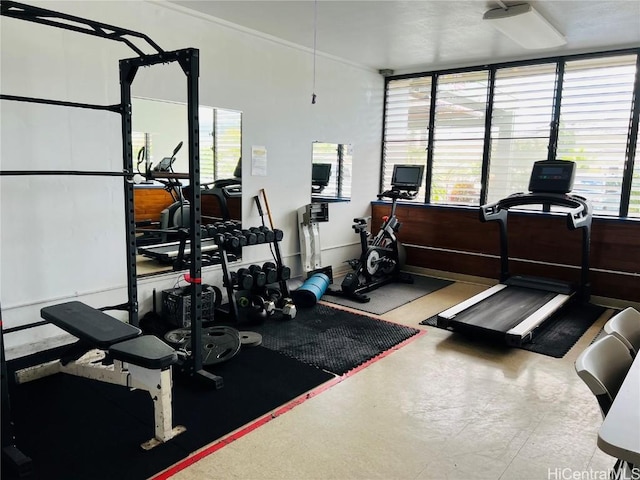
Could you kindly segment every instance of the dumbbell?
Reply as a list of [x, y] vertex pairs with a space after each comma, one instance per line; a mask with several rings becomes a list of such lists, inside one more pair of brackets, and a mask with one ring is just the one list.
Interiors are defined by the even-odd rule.
[[279, 242], [283, 240], [284, 234], [285, 233], [281, 230], [279, 229], [275, 229], [273, 230], [275, 237], [275, 241]]
[[282, 307], [278, 309], [281, 312], [284, 319], [290, 320], [296, 317], [297, 311], [296, 305], [294, 304], [292, 299], [288, 298], [285, 298]]
[[278, 279], [281, 281], [285, 281], [290, 279], [291, 277], [291, 271], [290, 267], [282, 265], [278, 269]]
[[223, 222], [226, 230], [228, 232], [230, 232], [237, 228], [237, 226], [235, 221], [228, 220]]
[[291, 271], [290, 267], [284, 266], [277, 267], [275, 263], [271, 262], [266, 262], [263, 266], [263, 270], [266, 271], [267, 267], [272, 268], [276, 270], [276, 278], [273, 282], [269, 281], [267, 283], [273, 283], [276, 281], [285, 281], [291, 279]]
[[257, 243], [257, 235], [249, 230], [245, 229], [242, 229], [241, 231], [243, 235], [247, 238], [247, 244], [249, 245], [253, 245]]
[[271, 262], [265, 262], [262, 267], [262, 271], [266, 274], [267, 284], [272, 284], [278, 281], [278, 272], [275, 263]]
[[239, 231], [235, 230], [231, 232], [227, 232], [225, 235], [229, 237], [227, 238], [233, 237], [237, 238], [239, 242], [239, 246], [242, 247], [246, 246], [248, 243], [247, 238]]
[[259, 228], [255, 227], [251, 227], [249, 230], [256, 235], [256, 243], [260, 244], [265, 243], [266, 240], [264, 232], [262, 232]]
[[213, 238], [215, 238], [215, 236], [218, 232], [219, 234], [217, 227], [213, 224], [208, 224], [206, 226], [208, 233], [208, 237]]
[[224, 243], [227, 248], [235, 249], [239, 247], [240, 247], [240, 239], [230, 233], [227, 232], [223, 234], [225, 239]]
[[239, 238], [241, 247], [249, 244], [249, 240], [245, 234], [240, 230], [239, 229], [235, 229], [227, 233], [229, 233]]
[[236, 272], [232, 272], [232, 280], [233, 278], [233, 273], [235, 273], [235, 279], [233, 283], [243, 290], [248, 290], [252, 288], [254, 284], [254, 278], [252, 274], [249, 269], [245, 268], [241, 268]]
[[227, 230], [226, 226], [224, 222], [218, 221], [220, 222], [215, 222], [214, 225], [216, 227], [217, 231], [217, 233], [225, 233]]
[[264, 299], [258, 295], [252, 294], [248, 291], [238, 291], [235, 296], [236, 304], [240, 310], [238, 315], [246, 315], [247, 319], [253, 322], [262, 323], [267, 317], [267, 311], [265, 305]]
[[262, 270], [260, 266], [254, 264], [249, 266], [249, 271], [253, 277], [255, 287], [260, 288], [264, 287], [267, 282], [267, 278], [266, 274]]
[[266, 290], [265, 309], [268, 315], [272, 315], [277, 312], [281, 313], [284, 319], [290, 320], [296, 317], [297, 309], [291, 298], [283, 297], [281, 290], [270, 288]]
[[264, 226], [258, 228], [264, 233], [265, 237], [265, 242], [270, 243], [274, 241], [275, 239], [275, 233], [271, 230], [268, 228]]

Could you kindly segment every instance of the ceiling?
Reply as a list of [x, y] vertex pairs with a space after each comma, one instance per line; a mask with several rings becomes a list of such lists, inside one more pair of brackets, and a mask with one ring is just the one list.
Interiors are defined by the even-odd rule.
[[182, 10], [213, 17], [311, 49], [314, 47], [314, 30], [317, 51], [358, 65], [377, 70], [390, 69], [397, 73], [403, 73], [552, 56], [559, 54], [601, 51], [631, 47], [640, 47], [640, 0], [625, 1], [619, 0], [541, 0], [528, 2], [566, 36], [567, 45], [551, 50], [525, 50], [482, 20], [484, 12], [490, 9], [523, 2], [480, 0], [345, 1], [333, 0], [246, 1], [242, 0], [229, 1], [201, 0], [197, 1], [171, 1]]

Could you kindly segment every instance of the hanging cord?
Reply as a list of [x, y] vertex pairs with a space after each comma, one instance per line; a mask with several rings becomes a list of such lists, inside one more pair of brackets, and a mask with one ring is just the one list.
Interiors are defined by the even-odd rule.
[[316, 96], [315, 92], [316, 80], [316, 59], [317, 37], [317, 6], [318, 0], [314, 0], [314, 24], [313, 31], [314, 29], [313, 52], [313, 80], [312, 95], [312, 99], [311, 103], [314, 104], [316, 103]]

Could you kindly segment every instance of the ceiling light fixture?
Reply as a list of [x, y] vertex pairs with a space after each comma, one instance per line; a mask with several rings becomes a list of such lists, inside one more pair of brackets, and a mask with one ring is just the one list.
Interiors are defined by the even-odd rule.
[[[494, 27], [526, 49], [546, 49], [561, 46], [567, 43], [565, 37], [557, 30], [538, 12], [529, 4], [525, 3], [523, 4], [515, 5], [502, 8], [496, 8], [488, 11], [484, 14], [483, 19], [491, 23]], [[497, 3], [504, 5], [502, 2]]]

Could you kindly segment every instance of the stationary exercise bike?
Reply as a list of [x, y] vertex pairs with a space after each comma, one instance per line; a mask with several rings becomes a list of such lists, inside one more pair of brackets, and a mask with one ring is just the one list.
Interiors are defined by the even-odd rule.
[[414, 200], [422, 182], [424, 167], [420, 165], [395, 165], [392, 178], [392, 189], [377, 195], [378, 199], [388, 198], [392, 200], [391, 212], [389, 216], [385, 216], [383, 223], [378, 233], [373, 238], [367, 230], [367, 222], [370, 217], [364, 218], [355, 218], [352, 227], [360, 237], [361, 248], [362, 252], [359, 258], [347, 261], [354, 271], [347, 274], [341, 284], [341, 292], [330, 291], [326, 293], [347, 297], [363, 303], [367, 302], [371, 299], [364, 294], [391, 282], [413, 283], [413, 277], [401, 270], [405, 263], [406, 255], [403, 246], [398, 240], [396, 235], [402, 225], [395, 214], [398, 200]]

